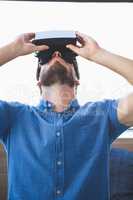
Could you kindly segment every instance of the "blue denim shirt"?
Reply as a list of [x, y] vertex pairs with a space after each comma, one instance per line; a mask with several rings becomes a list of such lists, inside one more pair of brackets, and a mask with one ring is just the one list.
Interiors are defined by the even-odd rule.
[[0, 101], [0, 138], [7, 152], [8, 170], [8, 200], [90, 200], [105, 200], [109, 199], [109, 164], [110, 144], [124, 131], [128, 128], [128, 127], [119, 123], [117, 116], [117, 110], [118, 100], [106, 100], [95, 102], [89, 102], [82, 106], [81, 107], [76, 99], [72, 100], [66, 110], [60, 113], [54, 112], [53, 107], [51, 103], [41, 99], [39, 105], [35, 106], [28, 105], [17, 102], [12, 102]]

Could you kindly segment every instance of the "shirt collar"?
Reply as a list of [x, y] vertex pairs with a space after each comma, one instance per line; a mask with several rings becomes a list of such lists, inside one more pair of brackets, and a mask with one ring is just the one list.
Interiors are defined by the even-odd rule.
[[[44, 99], [40, 99], [40, 101], [37, 107], [41, 110], [44, 111], [44, 110], [47, 111], [53, 111], [54, 107], [54, 104]], [[69, 102], [68, 107], [62, 112], [67, 111], [73, 110], [74, 111], [78, 109], [79, 108], [79, 104], [77, 99], [75, 99], [77, 98], [73, 99]]]

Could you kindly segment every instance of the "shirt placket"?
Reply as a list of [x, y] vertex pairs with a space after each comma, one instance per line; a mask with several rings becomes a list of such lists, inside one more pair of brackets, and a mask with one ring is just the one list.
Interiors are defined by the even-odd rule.
[[61, 199], [59, 198], [63, 196], [64, 180], [64, 145], [63, 128], [63, 116], [59, 116], [59, 117], [56, 128], [56, 159], [55, 172], [56, 176], [55, 181], [55, 193], [56, 199]]

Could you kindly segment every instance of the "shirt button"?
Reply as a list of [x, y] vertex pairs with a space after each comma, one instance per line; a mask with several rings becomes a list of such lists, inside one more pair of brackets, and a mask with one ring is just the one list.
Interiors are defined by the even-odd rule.
[[57, 165], [61, 165], [63, 163], [61, 161], [57, 161]]
[[48, 107], [51, 107], [51, 105], [52, 104], [48, 103]]
[[58, 195], [62, 193], [60, 192], [62, 191], [58, 190], [56, 192]]
[[62, 134], [59, 132], [57, 132], [56, 135], [59, 136]]

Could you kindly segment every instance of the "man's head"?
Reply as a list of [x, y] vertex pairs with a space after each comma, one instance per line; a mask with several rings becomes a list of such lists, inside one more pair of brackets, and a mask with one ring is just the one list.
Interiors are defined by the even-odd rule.
[[55, 51], [51, 56], [51, 57], [47, 63], [43, 64], [42, 62], [38, 62], [38, 66], [37, 70], [36, 77], [38, 81], [38, 84], [40, 88], [40, 89], [42, 93], [42, 86], [51, 86], [56, 83], [60, 84], [61, 85], [67, 85], [72, 88], [77, 86], [79, 83], [79, 74], [76, 58], [71, 61], [73, 62], [70, 63], [64, 59], [59, 51]]
[[44, 44], [50, 46], [48, 47], [50, 48], [45, 51], [43, 51], [37, 52], [36, 57], [38, 57], [38, 66], [36, 76], [37, 80], [39, 81], [38, 84], [42, 94], [42, 87], [52, 86], [56, 84], [64, 86], [69, 86], [69, 89], [77, 88], [79, 77], [79, 73], [76, 58], [77, 54], [72, 51], [68, 48], [66, 48], [67, 43], [68, 44], [73, 44], [75, 45], [77, 41], [77, 37], [74, 31], [46, 31], [44, 32], [37, 32], [36, 35], [35, 39], [33, 42], [34, 44], [39, 45]]

